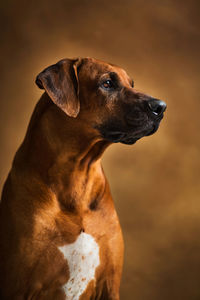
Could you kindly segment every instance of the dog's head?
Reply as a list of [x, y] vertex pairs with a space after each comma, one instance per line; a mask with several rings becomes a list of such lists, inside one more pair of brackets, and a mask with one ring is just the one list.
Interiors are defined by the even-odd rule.
[[65, 59], [58, 62], [58, 63], [47, 68], [37, 76], [36, 83], [40, 88], [45, 89], [47, 93], [55, 104], [59, 107], [70, 117], [77, 118], [77, 122], [81, 120], [80, 124], [85, 124], [98, 135], [101, 135], [102, 138], [111, 142], [119, 142], [127, 144], [132, 144], [142, 137], [153, 134], [158, 128], [166, 107], [166, 103], [138, 91], [134, 87], [133, 81], [124, 70], [114, 65], [90, 58], [83, 59]]

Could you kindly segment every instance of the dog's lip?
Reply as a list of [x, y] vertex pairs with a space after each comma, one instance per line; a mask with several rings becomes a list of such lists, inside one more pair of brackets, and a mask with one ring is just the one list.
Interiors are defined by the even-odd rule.
[[163, 116], [162, 115], [159, 119], [155, 120], [150, 120], [149, 118], [149, 125], [147, 122], [146, 126], [137, 129], [132, 126], [128, 126], [127, 128], [120, 129], [119, 127], [117, 128], [109, 128], [109, 126], [105, 126], [101, 132], [102, 137], [106, 140], [116, 143], [120, 142], [129, 144], [129, 141], [136, 141], [142, 138], [142, 137], [149, 136], [155, 133], [159, 127], [160, 121], [161, 121]]
[[[121, 140], [124, 139], [128, 139], [126, 140], [133, 139], [139, 139], [145, 136], [151, 135], [152, 134], [157, 130], [158, 126], [155, 125], [148, 130], [139, 130], [138, 132], [124, 131], [114, 130], [110, 131], [110, 130], [104, 133], [105, 138], [108, 139], [112, 139], [116, 141], [116, 142]], [[132, 134], [131, 135], [131, 136], [128, 135]]]
[[120, 142], [127, 144], [129, 144], [129, 140], [130, 141], [132, 145], [132, 141], [136, 142], [138, 140], [146, 135], [144, 132], [136, 133], [130, 136], [130, 132], [114, 131], [108, 131], [110, 132], [106, 132], [106, 134], [104, 136], [105, 139], [110, 140], [115, 143]]
[[122, 138], [127, 134], [121, 131], [110, 131], [105, 133], [105, 138], [108, 139], [114, 139], [116, 142], [122, 139]]
[[150, 131], [148, 131], [145, 135], [145, 136], [149, 136], [154, 134], [158, 129], [160, 124], [160, 122], [162, 119], [162, 117], [159, 121], [158, 119], [158, 122], [154, 123]]
[[157, 131], [158, 128], [159, 127], [154, 125], [152, 130], [146, 134], [145, 135], [145, 136], [149, 136], [153, 134]]

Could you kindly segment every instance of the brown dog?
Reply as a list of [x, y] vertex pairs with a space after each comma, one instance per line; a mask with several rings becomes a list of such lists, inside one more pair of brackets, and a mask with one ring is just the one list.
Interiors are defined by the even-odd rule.
[[0, 214], [0, 291], [1, 299], [23, 300], [28, 299], [44, 300], [79, 299], [119, 299], [119, 289], [123, 258], [123, 240], [120, 226], [107, 181], [102, 170], [100, 158], [106, 147], [113, 143], [119, 142], [127, 144], [132, 144], [142, 137], [152, 134], [156, 131], [163, 116], [166, 107], [165, 103], [139, 92], [133, 88], [133, 82], [122, 68], [90, 58], [83, 59], [65, 59], [47, 68], [37, 76], [36, 83], [45, 92], [38, 103], [31, 119], [26, 136], [14, 159], [13, 165], [3, 190]]

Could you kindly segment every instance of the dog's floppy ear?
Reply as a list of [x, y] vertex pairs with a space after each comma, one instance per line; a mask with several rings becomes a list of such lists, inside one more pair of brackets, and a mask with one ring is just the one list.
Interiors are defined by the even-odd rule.
[[80, 110], [79, 93], [79, 85], [77, 71], [78, 66], [81, 64], [81, 59], [63, 59], [57, 63], [48, 67], [41, 72], [36, 78], [36, 83], [40, 89], [45, 89], [45, 90], [55, 104], [59, 107], [69, 116], [75, 118], [78, 114]]

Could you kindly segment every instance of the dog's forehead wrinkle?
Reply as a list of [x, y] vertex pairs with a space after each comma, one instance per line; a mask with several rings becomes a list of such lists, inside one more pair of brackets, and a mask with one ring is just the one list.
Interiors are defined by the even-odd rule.
[[128, 75], [125, 70], [113, 64], [111, 64], [104, 62], [100, 60], [89, 58], [85, 58], [84, 61], [83, 65], [80, 71], [84, 70], [83, 71], [84, 76], [84, 80], [91, 81], [98, 83], [98, 81], [102, 79], [107, 77], [113, 80], [121, 82], [122, 85], [131, 87], [132, 83], [132, 80]]
[[97, 74], [102, 75], [108, 73], [115, 72], [113, 73], [118, 73], [118, 68], [115, 67], [110, 64], [96, 60], [88, 60], [90, 61], [86, 61], [86, 63], [84, 65], [85, 68], [88, 69], [93, 72]]

